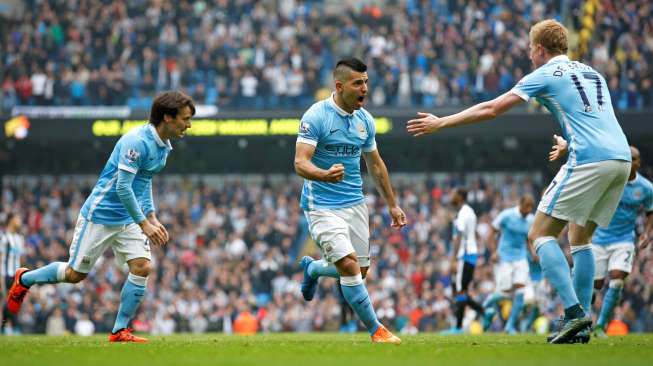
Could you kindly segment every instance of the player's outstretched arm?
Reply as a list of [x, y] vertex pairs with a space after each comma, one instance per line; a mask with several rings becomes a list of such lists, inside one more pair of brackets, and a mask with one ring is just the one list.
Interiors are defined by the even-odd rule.
[[315, 146], [301, 142], [297, 142], [294, 164], [296, 173], [300, 176], [309, 180], [330, 182], [335, 183], [342, 181], [345, 173], [343, 164], [333, 164], [327, 171], [316, 166], [312, 163], [311, 159], [315, 151]]
[[524, 101], [521, 97], [509, 91], [498, 97], [490, 101], [480, 103], [466, 109], [456, 114], [440, 118], [430, 113], [418, 112], [418, 118], [409, 120], [406, 127], [408, 133], [416, 137], [437, 132], [441, 129], [454, 127], [483, 121], [495, 118]]
[[373, 178], [376, 187], [387, 203], [392, 220], [391, 227], [400, 228], [406, 225], [406, 216], [402, 209], [397, 204], [391, 184], [386, 166], [377, 149], [370, 152], [364, 152], [363, 157], [367, 165], [368, 171]]

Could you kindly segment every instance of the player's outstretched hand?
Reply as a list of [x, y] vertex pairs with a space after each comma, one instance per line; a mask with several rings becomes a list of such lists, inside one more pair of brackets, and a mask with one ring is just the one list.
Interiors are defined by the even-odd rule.
[[407, 223], [405, 214], [401, 208], [397, 206], [390, 208], [390, 215], [392, 219], [391, 226], [395, 228], [400, 228], [404, 227]]
[[554, 161], [562, 157], [567, 154], [568, 143], [565, 139], [560, 136], [553, 134], [553, 144], [551, 152], [549, 154], [549, 161], [553, 162]]
[[443, 120], [439, 118], [432, 114], [423, 112], [418, 112], [418, 118], [407, 121], [406, 128], [407, 132], [415, 137], [417, 137], [428, 134], [436, 132], [443, 127]]
[[333, 183], [337, 183], [343, 180], [344, 178], [345, 170], [343, 164], [337, 163], [338, 164], [334, 164], [327, 170], [323, 180], [329, 182]]
[[166, 244], [168, 236], [167, 232], [163, 226], [156, 226], [152, 224], [147, 220], [144, 220], [140, 225], [144, 233], [151, 242], [155, 245], [161, 246]]

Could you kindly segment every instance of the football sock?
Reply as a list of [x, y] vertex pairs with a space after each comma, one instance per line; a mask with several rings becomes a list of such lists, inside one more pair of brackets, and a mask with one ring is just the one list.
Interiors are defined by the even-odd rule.
[[590, 311], [595, 271], [595, 263], [593, 254], [590, 244], [575, 246], [570, 247], [574, 263], [573, 271], [572, 275], [574, 288], [579, 302], [586, 314], [589, 314]]
[[316, 260], [310, 263], [308, 267], [308, 274], [313, 278], [317, 278], [323, 276], [335, 278], [339, 278], [340, 276], [338, 273], [337, 269], [334, 264], [329, 264], [326, 260], [320, 259], [322, 260]]
[[559, 295], [565, 309], [570, 307], [579, 303], [577, 296], [573, 288], [569, 265], [564, 255], [555, 238], [551, 237], [540, 237], [535, 240], [534, 243], [544, 275]]
[[605, 327], [610, 320], [613, 314], [614, 309], [621, 298], [622, 293], [624, 284], [624, 280], [620, 279], [615, 279], [609, 281], [609, 287], [603, 300], [603, 302], [597, 322], [597, 326]]
[[20, 278], [21, 284], [27, 287], [29, 287], [35, 284], [52, 284], [62, 282], [64, 282], [65, 276], [65, 270], [68, 264], [64, 262], [53, 262], [45, 266], [34, 270], [25, 272]]
[[360, 273], [355, 276], [344, 276], [340, 277], [340, 283], [343, 294], [344, 297], [366, 327], [370, 334], [374, 334], [381, 324], [378, 320], [374, 310], [366, 288]]
[[513, 301], [510, 315], [506, 324], [505, 329], [507, 331], [516, 330], [517, 321], [521, 312], [523, 308], [524, 300], [524, 288], [520, 288], [515, 291], [514, 301]]
[[115, 333], [122, 329], [127, 328], [130, 321], [134, 316], [138, 308], [143, 301], [146, 290], [147, 277], [142, 277], [129, 273], [127, 280], [126, 280], [121, 292], [121, 301], [115, 323], [112, 332]]

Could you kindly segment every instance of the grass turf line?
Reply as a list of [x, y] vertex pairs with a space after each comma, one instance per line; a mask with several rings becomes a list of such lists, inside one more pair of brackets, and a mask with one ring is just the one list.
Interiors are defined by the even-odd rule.
[[0, 359], [3, 365], [11, 366], [46, 365], [118, 365], [122, 364], [141, 365], [258, 365], [269, 366], [284, 365], [316, 366], [327, 365], [442, 365], [451, 366], [476, 364], [505, 366], [512, 365], [563, 365], [620, 366], [649, 364], [653, 355], [653, 334], [634, 335], [604, 339], [593, 339], [588, 345], [547, 345], [542, 336], [525, 335], [511, 336], [492, 334], [480, 336], [442, 336], [434, 334], [422, 334], [415, 336], [402, 336], [403, 344], [399, 346], [372, 344], [366, 334], [309, 333], [305, 334], [262, 334], [250, 337], [230, 336], [219, 334], [157, 336], [149, 337], [150, 344], [109, 344], [106, 336], [82, 337], [71, 336], [61, 337], [30, 336], [10, 337], [0, 337]]

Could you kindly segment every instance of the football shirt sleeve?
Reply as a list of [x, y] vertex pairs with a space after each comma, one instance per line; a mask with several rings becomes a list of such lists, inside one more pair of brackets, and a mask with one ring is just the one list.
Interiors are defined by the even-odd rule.
[[320, 125], [321, 118], [315, 113], [310, 110], [305, 113], [300, 122], [297, 140], [297, 142], [308, 144], [313, 146], [317, 146], [321, 132]]
[[533, 72], [523, 77], [511, 90], [511, 92], [517, 95], [525, 101], [528, 101], [531, 97], [535, 97], [539, 95], [545, 91], [547, 87], [548, 77], [547, 77], [543, 68], [539, 68]]
[[376, 133], [375, 122], [373, 117], [368, 113], [366, 113], [367, 130], [368, 134], [367, 138], [362, 146], [362, 152], [371, 152], [377, 149], [375, 137]]
[[137, 173], [144, 158], [145, 160], [146, 150], [141, 141], [133, 136], [129, 136], [122, 141], [119, 156], [118, 169], [126, 171], [135, 174]]

